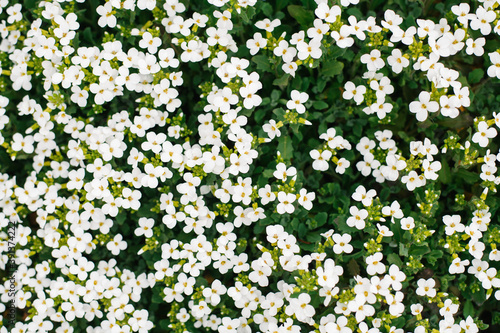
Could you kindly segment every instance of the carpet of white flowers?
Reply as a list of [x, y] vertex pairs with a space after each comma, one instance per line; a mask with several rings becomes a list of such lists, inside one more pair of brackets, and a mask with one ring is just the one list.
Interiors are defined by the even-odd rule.
[[426, 332], [475, 333], [500, 323], [500, 234], [498, 185], [500, 106], [500, 1], [310, 0], [52, 0], [0, 1], [0, 323], [0, 332], [164, 332], [277, 333], [294, 332], [387, 333]]

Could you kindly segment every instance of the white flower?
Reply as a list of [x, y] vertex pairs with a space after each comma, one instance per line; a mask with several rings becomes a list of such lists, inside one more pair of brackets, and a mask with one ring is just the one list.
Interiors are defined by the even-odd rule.
[[251, 55], [255, 55], [260, 49], [266, 47], [267, 43], [267, 39], [263, 38], [261, 34], [262, 33], [256, 33], [253, 35], [253, 39], [248, 39], [246, 43], [246, 45], [249, 50]]
[[259, 189], [259, 196], [261, 199], [261, 201], [262, 205], [266, 205], [266, 204], [275, 200], [276, 199], [276, 195], [272, 192], [271, 187], [268, 183], [264, 187]]
[[368, 72], [369, 71], [376, 71], [384, 67], [385, 64], [383, 59], [381, 57], [381, 53], [379, 50], [375, 49], [370, 52], [370, 54], [365, 54], [361, 56], [361, 62], [367, 65]]
[[158, 37], [153, 37], [151, 33], [150, 32], [146, 32], [142, 35], [142, 39], [139, 42], [139, 46], [144, 49], [147, 48], [149, 53], [154, 54], [156, 54], [158, 48], [161, 44], [161, 39]]
[[368, 211], [364, 209], [359, 210], [356, 206], [351, 206], [349, 211], [350, 211], [351, 216], [348, 218], [346, 222], [348, 226], [352, 227], [356, 227], [357, 229], [362, 230], [365, 226], [366, 225], [365, 220], [368, 216]]
[[463, 260], [463, 261], [458, 257], [452, 261], [452, 262], [449, 267], [449, 273], [452, 274], [461, 274], [465, 272], [465, 266], [469, 265], [469, 260]]
[[283, 71], [288, 74], [289, 74], [293, 77], [295, 77], [295, 73], [298, 68], [298, 66], [296, 62], [291, 62], [287, 63], [284, 63], [282, 66]]
[[467, 39], [466, 42], [467, 47], [466, 52], [466, 53], [470, 55], [474, 54], [476, 56], [481, 56], [485, 53], [483, 48], [485, 44], [485, 38], [481, 37], [474, 40], [471, 38]]
[[354, 193], [352, 195], [352, 199], [356, 200], [357, 201], [361, 201], [364, 206], [370, 206], [373, 200], [373, 199], [376, 195], [376, 191], [372, 189], [371, 188], [368, 192], [363, 185], [359, 185], [356, 189]]
[[11, 147], [14, 151], [21, 151], [21, 150], [28, 154], [30, 154], [34, 152], [34, 138], [32, 135], [28, 135], [24, 137], [20, 133], [16, 133], [13, 135], [13, 139]]
[[406, 184], [407, 188], [409, 191], [413, 191], [416, 187], [420, 187], [424, 185], [425, 185], [425, 178], [423, 182], [422, 181], [417, 173], [413, 170], [411, 171], [410, 171], [408, 175], [402, 177], [401, 179], [402, 183]]
[[383, 254], [380, 252], [378, 252], [372, 255], [371, 255], [366, 258], [367, 268], [367, 272], [369, 275], [382, 274], [384, 273], [386, 269], [385, 265], [381, 262], [383, 258]]
[[434, 279], [431, 278], [427, 280], [420, 278], [417, 282], [418, 287], [416, 290], [416, 294], [420, 296], [426, 296], [431, 298], [435, 296], [436, 296], [436, 289], [434, 288], [436, 283]]
[[333, 153], [329, 150], [323, 150], [321, 153], [317, 150], [312, 150], [310, 153], [311, 158], [315, 159], [312, 165], [313, 169], [320, 171], [324, 171], [328, 170], [329, 166], [329, 161]]
[[153, 229], [152, 229], [154, 225], [154, 219], [141, 217], [138, 222], [139, 224], [139, 228], [136, 228], [134, 232], [136, 236], [140, 236], [143, 235], [147, 238], [149, 238], [153, 236]]
[[327, 3], [323, 2], [319, 3], [317, 9], [315, 10], [315, 14], [319, 19], [323, 20], [328, 23], [334, 23], [339, 15], [341, 14], [341, 10], [339, 6], [335, 5], [331, 7], [329, 7]]
[[280, 214], [285, 214], [285, 212], [289, 214], [293, 213], [295, 209], [293, 203], [296, 199], [296, 195], [292, 193], [279, 192], [278, 195], [278, 199], [279, 203], [277, 206], [277, 212]]
[[127, 245], [126, 241], [123, 240], [123, 236], [121, 234], [117, 234], [113, 239], [107, 243], [107, 249], [114, 255], [118, 255], [121, 251], [126, 249]]
[[303, 104], [309, 99], [309, 95], [307, 93], [298, 91], [299, 90], [292, 90], [291, 93], [291, 98], [292, 99], [287, 102], [287, 108], [292, 109], [290, 110], [296, 109], [297, 113], [301, 114], [305, 112], [305, 107]]
[[500, 79], [500, 53], [498, 52], [493, 52], [488, 54], [492, 65], [488, 68], [487, 72], [488, 76], [492, 77], [496, 77]]
[[474, 30], [480, 30], [482, 35], [485, 36], [490, 34], [492, 29], [490, 24], [496, 19], [496, 15], [495, 11], [491, 10], [486, 10], [483, 6], [479, 6], [474, 17], [471, 18], [470, 27]]
[[303, 41], [297, 43], [297, 49], [298, 53], [297, 56], [300, 60], [304, 60], [310, 57], [314, 59], [318, 59], [320, 58], [322, 54], [321, 45], [321, 40], [320, 38], [316, 38], [311, 40], [307, 43]]
[[298, 203], [303, 206], [306, 210], [310, 210], [313, 206], [312, 202], [315, 198], [316, 196], [314, 192], [310, 192], [308, 193], [306, 189], [301, 189], [299, 193], [300, 196], [298, 200]]
[[335, 39], [337, 46], [341, 48], [347, 48], [351, 47], [354, 43], [354, 39], [350, 36], [352, 32], [353, 34], [353, 28], [347, 25], [343, 25], [340, 29], [340, 32], [334, 31], [331, 32], [331, 36]]
[[398, 218], [399, 219], [403, 218], [403, 213], [400, 207], [400, 204], [396, 200], [392, 202], [391, 206], [384, 206], [382, 209], [382, 214], [386, 216], [391, 216], [392, 222], [394, 222], [394, 218]]
[[351, 253], [353, 250], [353, 246], [349, 244], [352, 238], [351, 235], [347, 234], [339, 235], [341, 234], [334, 234], [332, 237], [334, 244], [333, 249], [334, 253], [339, 254], [346, 252], [344, 253]]
[[489, 139], [495, 138], [497, 134], [497, 133], [496, 129], [492, 127], [490, 129], [489, 127], [487, 123], [488, 122], [482, 121], [478, 123], [478, 131], [473, 135], [472, 140], [473, 142], [478, 143], [481, 147], [485, 147], [489, 144]]
[[264, 20], [256, 22], [255, 25], [257, 28], [265, 30], [269, 32], [271, 32], [282, 23], [281, 22], [279, 19], [275, 19], [272, 21], [271, 22], [268, 18], [264, 19]]
[[117, 22], [116, 17], [112, 14], [113, 8], [111, 4], [111, 1], [109, 1], [104, 4], [97, 7], [96, 11], [100, 16], [99, 20], [98, 21], [98, 25], [103, 28], [107, 26], [106, 25], [110, 27], [110, 28], [114, 28], [115, 27]]
[[278, 179], [283, 181], [284, 182], [286, 181], [288, 176], [295, 176], [297, 172], [295, 167], [291, 167], [287, 169], [285, 164], [283, 163], [279, 163], [276, 167], [276, 171], [274, 171], [273, 176]]
[[410, 112], [415, 113], [418, 121], [425, 121], [428, 116], [428, 112], [437, 112], [439, 109], [439, 104], [435, 101], [430, 100], [431, 96], [429, 92], [423, 90], [419, 95], [419, 100], [411, 102], [409, 106]]
[[474, 18], [474, 14], [470, 14], [470, 7], [468, 3], [461, 3], [460, 5], [456, 5], [451, 8], [452, 12], [457, 16], [457, 20], [461, 23], [466, 27], [468, 26], [468, 21]]
[[364, 98], [364, 94], [366, 93], [366, 87], [362, 85], [356, 87], [353, 82], [350, 81], [346, 82], [346, 83], [344, 87], [343, 98], [347, 100], [354, 99], [354, 100], [358, 106], [359, 105], [363, 102]]
[[393, 49], [390, 56], [387, 58], [387, 62], [391, 67], [393, 72], [398, 74], [399, 73], [405, 68], [409, 66], [409, 60], [405, 57], [402, 54], [401, 50], [397, 49]]

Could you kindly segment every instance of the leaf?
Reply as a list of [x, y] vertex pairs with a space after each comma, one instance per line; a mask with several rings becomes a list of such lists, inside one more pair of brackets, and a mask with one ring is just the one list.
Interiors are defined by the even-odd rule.
[[281, 91], [279, 90], [274, 89], [271, 93], [271, 100], [273, 103], [278, 101], [280, 96], [281, 96]]
[[343, 72], [342, 71], [345, 65], [341, 62], [337, 61], [333, 60], [335, 61], [331, 61], [327, 62], [323, 65], [320, 73], [324, 76], [327, 77], [332, 77], [338, 75]]
[[264, 177], [269, 178], [273, 176], [274, 171], [271, 169], [266, 169], [262, 174]]
[[326, 85], [327, 81], [328, 80], [321, 79], [318, 81], [317, 88], [318, 93], [324, 92], [323, 91]]
[[119, 225], [122, 225], [126, 219], [127, 215], [125, 212], [123, 212], [119, 213], [115, 218], [115, 222]]
[[261, 121], [265, 116], [267, 112], [263, 109], [260, 109], [255, 113], [254, 118], [257, 123], [260, 123]]
[[261, 8], [263, 12], [266, 17], [272, 17], [273, 15], [273, 8], [270, 4], [265, 2], [261, 2], [262, 4], [262, 8]]
[[322, 110], [325, 109], [329, 106], [326, 102], [322, 101], [316, 101], [314, 102], [313, 103], [313, 107], [318, 110]]
[[[313, 243], [320, 242], [321, 240], [321, 235], [317, 232], [313, 232], [315, 233], [307, 233], [306, 236], [306, 240], [309, 242]], [[302, 246], [304, 246], [303, 244]]]
[[483, 69], [479, 68], [478, 68], [476, 69], [475, 69], [469, 73], [468, 78], [469, 83], [474, 84], [479, 82], [484, 77], [484, 73]]
[[280, 137], [278, 145], [278, 150], [281, 154], [282, 158], [285, 160], [290, 160], [292, 156], [293, 149], [292, 142], [291, 138], [287, 135], [285, 134]]
[[287, 9], [290, 15], [304, 28], [308, 28], [311, 26], [315, 16], [314, 15], [312, 11], [310, 11], [306, 10], [303, 6], [297, 5], [288, 5]]
[[277, 0], [276, 3], [276, 10], [279, 11], [282, 9], [288, 4], [289, 0]]
[[304, 237], [308, 232], [309, 231], [305, 224], [299, 224], [298, 233], [299, 237]]
[[496, 325], [500, 324], [500, 312], [494, 312], [493, 315], [492, 321], [492, 325]]
[[160, 293], [154, 293], [153, 291], [152, 302], [153, 303], [160, 303], [164, 302], [163, 298], [161, 297]]
[[268, 71], [268, 72], [272, 71], [269, 61], [268, 57], [263, 55], [258, 55], [253, 57], [252, 56], [252, 61], [257, 64], [257, 69], [263, 70], [264, 71]]
[[248, 6], [246, 11], [242, 10], [240, 15], [244, 23], [250, 23], [253, 21], [251, 21], [255, 14], [255, 8], [250, 6]]
[[93, 45], [96, 45], [96, 42], [94, 40], [92, 31], [90, 27], [87, 27], [83, 32], [84, 39], [88, 42]]
[[320, 212], [315, 216], [315, 220], [317, 223], [317, 227], [321, 227], [322, 226], [326, 223], [328, 215], [326, 212]]
[[443, 251], [439, 250], [432, 250], [426, 257], [426, 258], [429, 263], [429, 264], [434, 265], [437, 261], [439, 259], [443, 257]]
[[347, 269], [350, 275], [351, 274], [352, 276], [356, 276], [360, 274], [360, 268], [356, 260], [355, 259], [351, 259], [348, 263], [347, 265]]
[[284, 120], [284, 116], [286, 112], [282, 109], [284, 108], [277, 108], [272, 111], [277, 117], [276, 121], [282, 121]]
[[424, 245], [416, 245], [411, 247], [410, 251], [411, 255], [416, 256], [422, 256], [430, 252], [430, 249], [428, 245], [426, 244], [422, 244]]
[[471, 300], [467, 300], [465, 303], [464, 307], [463, 312], [464, 317], [466, 318], [469, 316], [473, 317], [475, 313], [475, 311], [474, 306]]
[[460, 178], [464, 180], [465, 182], [469, 184], [473, 184], [479, 181], [479, 175], [476, 173], [471, 172], [464, 169], [460, 169], [454, 174], [456, 175]]
[[403, 265], [403, 263], [400, 257], [395, 253], [392, 253], [387, 256], [387, 260], [390, 264], [394, 264], [398, 266], [398, 267], [402, 267]]
[[449, 166], [446, 160], [444, 158], [441, 163], [442, 163], [442, 167], [438, 174], [439, 174], [439, 179], [442, 183], [446, 184], [450, 183], [451, 179], [451, 174]]
[[289, 81], [290, 76], [291, 75], [287, 74], [283, 76], [274, 80], [273, 83], [273, 85], [280, 86], [282, 88], [284, 88], [288, 83], [288, 79]]
[[405, 257], [407, 257], [409, 253], [408, 252], [408, 248], [402, 243], [400, 243], [399, 246], [399, 255]]

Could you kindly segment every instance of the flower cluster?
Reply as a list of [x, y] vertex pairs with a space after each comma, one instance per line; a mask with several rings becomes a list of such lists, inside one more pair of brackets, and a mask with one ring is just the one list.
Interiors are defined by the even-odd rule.
[[98, 4], [81, 0], [15, 2], [0, 0], [0, 251], [0, 269], [5, 270], [13, 259], [16, 265], [15, 284], [8, 274], [1, 274], [0, 313], [15, 304], [15, 321], [2, 318], [1, 332], [146, 332], [156, 330], [179, 332], [215, 331], [223, 333], [273, 332], [459, 332], [474, 333], [487, 326], [476, 314], [481, 306], [497, 307], [500, 299], [500, 227], [497, 221], [500, 149], [496, 139], [500, 125], [500, 100], [492, 94], [500, 78], [500, 50], [496, 50], [500, 28], [498, 0], [450, 5], [443, 17], [414, 18], [428, 12], [412, 1], [412, 17], [388, 8], [379, 16], [363, 17], [357, 0], [271, 3], [253, 0], [210, 0], [203, 2], [176, 0], [110, 0]]

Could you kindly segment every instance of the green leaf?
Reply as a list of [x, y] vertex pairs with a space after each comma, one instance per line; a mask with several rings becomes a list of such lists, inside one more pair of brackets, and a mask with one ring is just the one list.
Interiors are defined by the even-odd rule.
[[408, 250], [408, 248], [404, 245], [406, 244], [400, 243], [399, 246], [399, 252], [400, 256], [407, 257], [409, 255]]
[[265, 71], [272, 71], [269, 61], [268, 57], [263, 55], [259, 55], [252, 57], [252, 61], [257, 64], [257, 69]]
[[331, 77], [341, 74], [344, 67], [344, 64], [341, 62], [333, 60], [333, 61], [326, 62], [322, 67], [321, 72], [320, 72], [323, 76], [327, 77]]
[[360, 268], [356, 260], [355, 259], [351, 259], [348, 263], [347, 268], [348, 272], [353, 276], [356, 276], [360, 274]]
[[390, 264], [394, 264], [398, 266], [398, 267], [402, 267], [403, 265], [403, 263], [400, 257], [395, 253], [392, 253], [387, 256], [387, 260]]
[[161, 297], [160, 293], [157, 293], [153, 292], [152, 301], [152, 303], [160, 303], [164, 302], [163, 298]]
[[269, 178], [273, 176], [274, 171], [271, 169], [267, 169], [263, 171], [262, 175], [267, 178]]
[[475, 313], [475, 311], [474, 306], [471, 300], [467, 300], [465, 303], [464, 307], [463, 312], [464, 317], [466, 318], [469, 316], [473, 317]]
[[[321, 235], [317, 232], [313, 232], [315, 233], [307, 233], [306, 236], [306, 240], [309, 242], [313, 243], [320, 242], [321, 240]], [[301, 245], [304, 249], [308, 244], [304, 245]], [[312, 248], [313, 250], [314, 248], [314, 243], [309, 245], [313, 245]]]
[[276, 121], [282, 121], [284, 120], [284, 116], [286, 112], [282, 109], [284, 108], [277, 108], [272, 111], [277, 117]]
[[290, 15], [304, 28], [308, 28], [311, 26], [315, 16], [314, 15], [312, 11], [310, 11], [306, 10], [303, 6], [297, 5], [288, 5], [287, 9]]
[[288, 83], [290, 76], [291, 75], [287, 74], [283, 76], [274, 80], [273, 83], [273, 85], [280, 86], [281, 88], [285, 87]]
[[328, 215], [326, 212], [320, 212], [315, 216], [315, 220], [317, 223], [317, 227], [321, 227], [322, 226], [326, 223]]
[[323, 91], [326, 86], [327, 80], [321, 79], [320, 79], [317, 84], [317, 89], [318, 93], [324, 92]]
[[443, 257], [443, 251], [439, 250], [433, 250], [425, 257], [429, 264], [434, 265], [437, 261], [439, 259]]
[[430, 252], [430, 249], [428, 245], [426, 244], [422, 244], [424, 245], [416, 245], [411, 247], [410, 252], [413, 256], [421, 256]]
[[469, 184], [473, 184], [479, 181], [479, 176], [477, 173], [471, 172], [461, 168], [454, 174], [457, 176], [462, 179], [467, 183]]
[[316, 101], [314, 102], [313, 103], [313, 107], [318, 110], [322, 110], [325, 109], [329, 106], [326, 102], [322, 101]]
[[468, 78], [469, 83], [473, 84], [477, 83], [484, 77], [484, 73], [483, 69], [479, 68], [478, 68], [476, 69], [475, 69], [469, 73]]
[[271, 93], [271, 100], [273, 103], [278, 101], [281, 95], [281, 91], [280, 90], [274, 89]]
[[120, 212], [115, 218], [115, 222], [119, 225], [123, 224], [127, 216], [126, 212]]
[[261, 121], [265, 116], [267, 112], [267, 111], [263, 109], [259, 109], [255, 114], [254, 118], [257, 123], [260, 123]]
[[262, 2], [262, 10], [265, 16], [270, 18], [271, 17], [273, 16], [273, 11], [274, 11], [272, 6], [268, 3], [264, 2]]
[[496, 325], [500, 324], [500, 312], [494, 312], [493, 315], [492, 321], [492, 325]]
[[451, 179], [451, 173], [450, 168], [446, 160], [444, 158], [441, 163], [442, 163], [442, 167], [438, 174], [439, 174], [439, 179], [442, 183], [446, 184], [450, 183]]
[[94, 40], [92, 31], [90, 27], [87, 27], [83, 32], [84, 39], [88, 42], [93, 45], [96, 45], [96, 42]]
[[248, 6], [246, 10], [242, 10], [240, 15], [244, 23], [250, 23], [253, 21], [251, 21], [255, 14], [255, 8], [250, 6]]
[[278, 150], [281, 154], [282, 158], [286, 161], [288, 161], [291, 159], [293, 150], [292, 142], [291, 138], [287, 135], [285, 134], [280, 137], [278, 145]]
[[166, 319], [162, 319], [161, 321], [160, 319], [159, 325], [161, 328], [167, 331], [169, 331], [171, 328], [168, 326], [171, 324], [170, 320]]
[[300, 237], [304, 237], [308, 232], [309, 231], [305, 224], [299, 224], [298, 231], [299, 238]]

